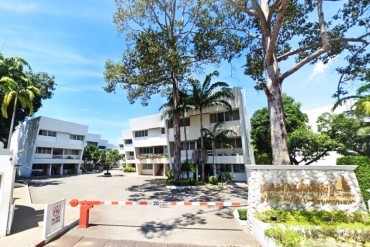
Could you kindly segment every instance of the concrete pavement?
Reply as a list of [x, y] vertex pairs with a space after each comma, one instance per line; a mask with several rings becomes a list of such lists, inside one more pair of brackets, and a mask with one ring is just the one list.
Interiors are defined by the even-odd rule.
[[[128, 207], [116, 206], [96, 206], [91, 210], [90, 219], [91, 227], [85, 229], [73, 228], [60, 238], [46, 245], [49, 246], [145, 246], [259, 246], [249, 232], [237, 223], [232, 214], [233, 208], [223, 207], [190, 207], [182, 206], [167, 208], [132, 206]], [[52, 202], [66, 196], [68, 202], [73, 198], [93, 200], [152, 200], [156, 199], [166, 201], [239, 201], [246, 206], [246, 196], [245, 189], [214, 189], [175, 191], [169, 191], [163, 187], [163, 179], [148, 177], [139, 177], [132, 174], [128, 175], [118, 171], [112, 171], [112, 178], [107, 178], [97, 174], [32, 180], [30, 188], [33, 201], [39, 204], [33, 204], [27, 200], [26, 196], [21, 200], [22, 194], [27, 195], [28, 191], [26, 186], [16, 189], [15, 194], [19, 192], [17, 205], [19, 212], [15, 214], [14, 225], [10, 236], [0, 239], [0, 246], [31, 246], [41, 240], [44, 202]], [[77, 218], [79, 214], [79, 209], [66, 206], [66, 224]]]

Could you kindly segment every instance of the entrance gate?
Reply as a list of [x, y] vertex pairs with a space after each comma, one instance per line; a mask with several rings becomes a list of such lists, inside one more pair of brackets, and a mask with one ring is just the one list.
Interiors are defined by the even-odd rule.
[[226, 202], [216, 201], [212, 202], [196, 201], [160, 201], [156, 200], [150, 201], [85, 201], [87, 200], [80, 201], [77, 199], [72, 199], [69, 203], [72, 207], [76, 207], [76, 206], [80, 205], [80, 211], [79, 228], [89, 228], [89, 215], [90, 211], [94, 206], [103, 205], [131, 206], [150, 206], [161, 207], [166, 208], [164, 207], [179, 206], [207, 206], [226, 207], [224, 206], [233, 207], [239, 207], [241, 202]]

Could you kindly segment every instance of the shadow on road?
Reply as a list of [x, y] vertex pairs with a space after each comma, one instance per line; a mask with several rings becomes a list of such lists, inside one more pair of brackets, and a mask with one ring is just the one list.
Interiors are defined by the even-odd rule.
[[14, 213], [14, 217], [13, 222], [17, 222], [17, 224], [13, 224], [11, 231], [11, 234], [13, 234], [27, 230], [39, 226], [39, 222], [43, 221], [44, 214], [44, 210], [36, 210], [33, 208], [26, 206], [20, 205], [16, 205]]

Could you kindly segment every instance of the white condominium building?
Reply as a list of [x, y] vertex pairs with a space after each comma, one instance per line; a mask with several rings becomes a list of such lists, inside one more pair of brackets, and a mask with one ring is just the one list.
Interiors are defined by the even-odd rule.
[[47, 176], [73, 174], [81, 174], [81, 165], [83, 152], [84, 148], [88, 143], [95, 144], [101, 149], [111, 150], [113, 145], [109, 144], [107, 140], [101, 140], [99, 135], [88, 133], [88, 126], [56, 119], [41, 116], [26, 121], [19, 125], [12, 136], [10, 149], [14, 150], [17, 165], [19, 166], [18, 175], [27, 177], [34, 176]]
[[[222, 143], [216, 143], [216, 149], [214, 154], [212, 148], [208, 146], [207, 154], [208, 154], [205, 171], [206, 175], [212, 174], [212, 165], [214, 160], [217, 170], [217, 175], [223, 174], [227, 172], [232, 172], [235, 176], [235, 180], [246, 181], [245, 164], [254, 164], [254, 160], [253, 151], [250, 142], [250, 125], [246, 110], [246, 106], [244, 92], [239, 88], [233, 88], [235, 98], [229, 102], [233, 109], [232, 113], [221, 107], [213, 107], [202, 111], [203, 127], [212, 130], [214, 125], [219, 122], [223, 122], [223, 129], [233, 129], [236, 135], [229, 135], [229, 143], [233, 148], [228, 147]], [[125, 164], [136, 168], [138, 175], [145, 175], [162, 176], [171, 165], [173, 160], [174, 139], [172, 122], [168, 120], [161, 120], [161, 114], [132, 119], [130, 121], [130, 129], [122, 132], [122, 136], [118, 140], [120, 153], [125, 154], [126, 159]], [[186, 161], [186, 145], [187, 143], [188, 157], [191, 161], [194, 150], [200, 149], [199, 139], [200, 137], [200, 116], [199, 111], [188, 111], [181, 122], [181, 137], [182, 143], [181, 160]], [[186, 129], [186, 142], [184, 139]]]

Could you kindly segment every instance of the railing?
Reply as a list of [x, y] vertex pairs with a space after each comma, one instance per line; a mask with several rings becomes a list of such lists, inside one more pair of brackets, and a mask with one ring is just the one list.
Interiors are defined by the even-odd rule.
[[65, 159], [78, 160], [79, 158], [79, 156], [63, 155], [54, 155], [46, 157], [47, 156], [39, 156], [35, 155], [35, 159]]

